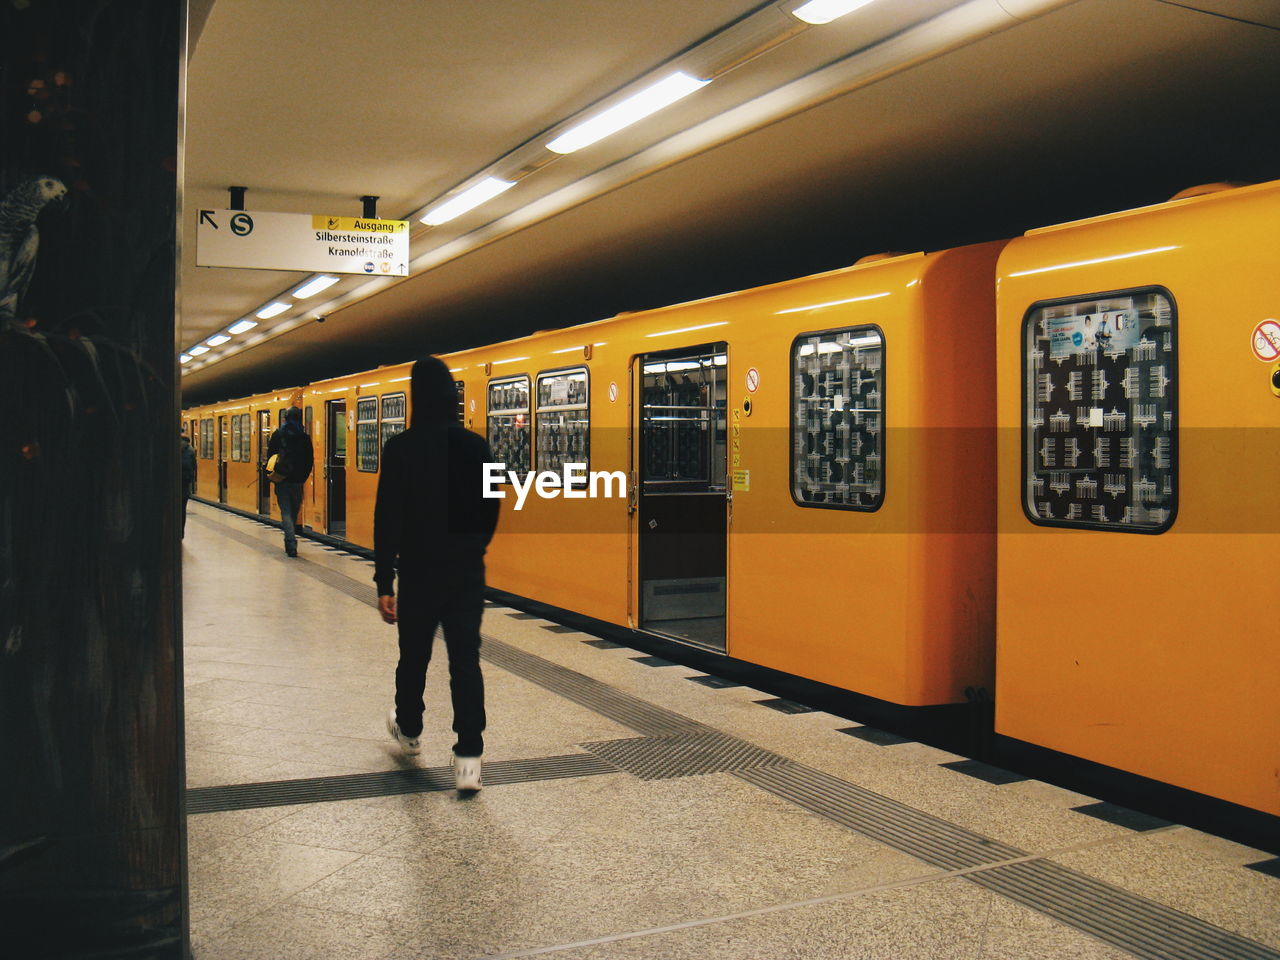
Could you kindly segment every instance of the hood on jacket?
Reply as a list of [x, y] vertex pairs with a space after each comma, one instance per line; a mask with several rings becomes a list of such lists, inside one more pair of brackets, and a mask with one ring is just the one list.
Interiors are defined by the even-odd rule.
[[411, 370], [412, 424], [454, 424], [458, 419], [458, 403], [456, 387], [452, 375], [444, 362], [435, 357], [426, 357], [415, 362]]
[[289, 407], [284, 411], [281, 425], [281, 429], [290, 433], [296, 432], [300, 433], [304, 432], [302, 421], [303, 417], [302, 410], [297, 407]]

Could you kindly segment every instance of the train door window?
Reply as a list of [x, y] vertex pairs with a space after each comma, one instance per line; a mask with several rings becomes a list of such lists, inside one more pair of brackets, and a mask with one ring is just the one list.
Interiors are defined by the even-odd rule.
[[313, 435], [314, 410], [313, 406], [309, 405], [304, 408], [304, 431], [309, 435]]
[[248, 412], [237, 416], [240, 423], [240, 441], [239, 458], [240, 462], [252, 462], [252, 418]]
[[242, 421], [239, 414], [231, 416], [231, 460], [236, 462], [240, 461], [241, 457]]
[[213, 458], [213, 420], [211, 419], [201, 419], [199, 422], [199, 458], [208, 460]]
[[540, 470], [560, 471], [565, 463], [582, 463], [589, 469], [589, 437], [588, 370], [583, 368], [541, 374], [537, 377], [535, 434], [536, 444], [535, 467]]
[[884, 336], [877, 326], [861, 326], [836, 330], [800, 334], [793, 342], [791, 356], [792, 400], [791, 467], [793, 501], [800, 506], [875, 511], [884, 500]]
[[406, 395], [402, 392], [381, 396], [381, 425], [380, 444], [384, 445], [392, 437], [406, 430]]
[[726, 444], [727, 354], [714, 350], [701, 355], [667, 359], [649, 358], [642, 367], [643, 481], [653, 489], [653, 484], [669, 484], [676, 488], [698, 488], [723, 492], [726, 488]]
[[362, 472], [376, 472], [378, 468], [379, 453], [378, 432], [378, 401], [376, 397], [358, 398], [356, 406], [356, 469]]
[[465, 414], [466, 416], [465, 399], [465, 381], [454, 381], [457, 395], [458, 409], [458, 423], [466, 424]]
[[528, 375], [522, 375], [489, 381], [488, 426], [488, 438], [495, 461], [505, 463], [507, 471], [525, 473], [530, 470], [529, 415], [530, 383]]
[[1176, 311], [1169, 291], [1150, 287], [1032, 304], [1025, 317], [1023, 332], [1023, 507], [1029, 519], [1036, 524], [1159, 534], [1173, 525], [1177, 506], [1176, 443]]

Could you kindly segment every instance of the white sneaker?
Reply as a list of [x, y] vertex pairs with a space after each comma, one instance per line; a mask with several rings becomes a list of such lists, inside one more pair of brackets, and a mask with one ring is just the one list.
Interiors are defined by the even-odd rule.
[[456, 789], [461, 792], [474, 792], [482, 789], [482, 778], [481, 773], [482, 765], [480, 756], [469, 757], [454, 755], [453, 760], [453, 766], [455, 774]]
[[396, 719], [396, 710], [392, 706], [387, 716], [387, 729], [391, 736], [398, 741], [406, 754], [415, 755], [420, 752], [420, 741], [418, 737], [408, 737], [401, 732]]

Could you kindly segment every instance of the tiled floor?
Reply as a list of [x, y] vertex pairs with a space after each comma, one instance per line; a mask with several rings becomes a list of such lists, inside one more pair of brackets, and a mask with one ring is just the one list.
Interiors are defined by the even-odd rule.
[[[1094, 800], [1040, 782], [954, 767], [964, 758], [899, 738], [848, 736], [849, 721], [816, 711], [790, 714], [761, 704], [772, 698], [747, 686], [690, 683], [702, 674], [682, 666], [649, 666], [636, 652], [489, 606], [483, 624], [492, 646], [535, 656], [546, 669], [633, 698], [783, 767], [837, 779], [883, 815], [884, 825], [853, 829], [799, 797], [759, 787], [729, 761], [715, 773], [653, 777], [613, 768], [590, 776], [493, 784], [469, 799], [447, 790], [193, 814], [189, 819], [192, 932], [196, 960], [400, 960], [550, 956], [573, 960], [766, 960], [1123, 958], [1128, 933], [1091, 935], [1086, 914], [1057, 915], [990, 881], [998, 871], [1021, 863], [1067, 871], [1095, 897], [1140, 896], [1156, 913], [1136, 921], [1158, 944], [1142, 956], [1159, 956], [1160, 924], [1194, 923], [1205, 957], [1280, 958], [1280, 878], [1249, 867], [1272, 857], [1177, 825], [1136, 830], [1075, 810]], [[366, 602], [372, 565], [304, 540], [297, 560], [284, 559], [278, 531], [193, 503], [184, 543], [188, 781], [190, 788], [327, 778], [446, 764], [452, 740], [443, 652], [429, 674], [423, 753], [406, 758], [384, 730], [396, 653], [395, 634]], [[486, 661], [489, 762], [589, 755], [582, 744], [642, 737], [624, 721]], [[947, 854], [912, 856], [906, 835], [930, 822], [1002, 853], [960, 870], [939, 865]]]

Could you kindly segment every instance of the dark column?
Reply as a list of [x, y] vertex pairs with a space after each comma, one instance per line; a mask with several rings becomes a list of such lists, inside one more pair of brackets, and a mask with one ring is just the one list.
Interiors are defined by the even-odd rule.
[[0, 470], [0, 954], [17, 958], [182, 957], [187, 949], [178, 557], [178, 429], [174, 340], [179, 107], [184, 3], [179, 0], [2, 0], [0, 12]]

